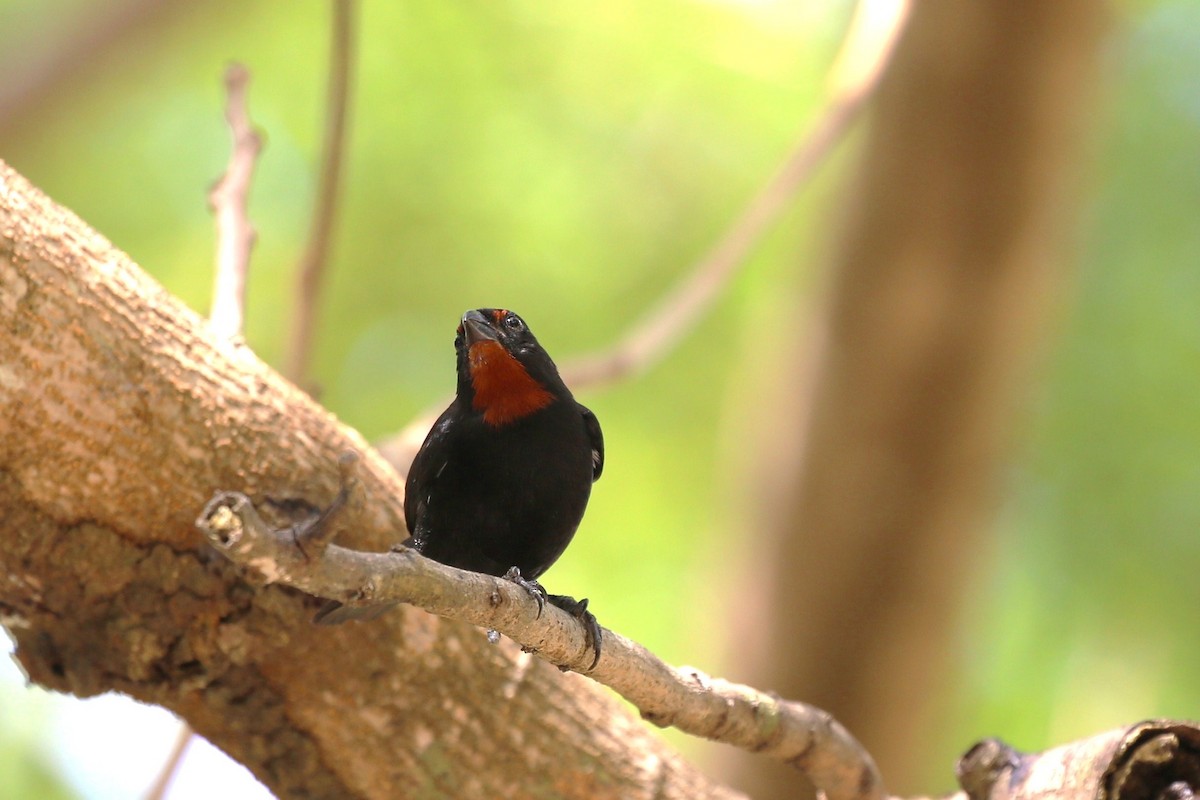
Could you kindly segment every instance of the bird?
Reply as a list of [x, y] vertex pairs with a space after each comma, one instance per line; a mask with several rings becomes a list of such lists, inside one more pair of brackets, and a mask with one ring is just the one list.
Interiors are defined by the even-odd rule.
[[[455, 336], [457, 382], [455, 398], [435, 422], [414, 459], [407, 477], [404, 509], [409, 538], [402, 544], [442, 564], [505, 578], [521, 586], [538, 600], [539, 616], [546, 601], [566, 611], [582, 621], [594, 654], [593, 669], [600, 660], [602, 635], [585, 599], [548, 594], [537, 581], [569, 546], [584, 515], [594, 483], [604, 470], [604, 441], [596, 414], [575, 400], [554, 363], [521, 316], [507, 309], [479, 308], [464, 312]], [[326, 624], [377, 615], [370, 609], [345, 607], [331, 601], [314, 620]]]

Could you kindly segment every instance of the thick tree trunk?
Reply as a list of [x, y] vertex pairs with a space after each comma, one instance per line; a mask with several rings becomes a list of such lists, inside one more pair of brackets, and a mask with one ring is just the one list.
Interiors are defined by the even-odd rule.
[[[796, 420], [799, 428], [789, 440], [777, 425], [762, 435], [799, 455], [790, 484], [759, 507], [782, 509], [776, 517], [756, 520], [772, 530], [756, 579], [768, 589], [762, 607], [773, 612], [758, 649], [749, 682], [826, 707], [861, 738], [893, 791], [910, 789], [934, 721], [935, 702], [947, 681], [962, 591], [975, 567], [993, 500], [993, 480], [1041, 321], [1064, 273], [1060, 258], [1072, 218], [1069, 186], [1081, 147], [1082, 121], [1091, 96], [1104, 5], [1088, 1], [923, 0], [917, 4], [873, 110], [857, 183], [832, 266], [832, 287], [809, 380], [798, 380], [768, 420]], [[744, 764], [742, 784], [760, 798], [794, 797], [796, 777], [768, 765]]]
[[193, 524], [206, 500], [218, 488], [326, 504], [338, 489], [337, 455], [351, 447], [362, 452], [360, 491], [343, 518], [345, 545], [381, 551], [402, 537], [402, 485], [393, 471], [356, 435], [261, 363], [247, 348], [214, 340], [203, 320], [179, 304], [111, 245], [0, 162], [0, 619], [16, 639], [18, 659], [34, 683], [83, 696], [114, 690], [174, 710], [283, 797], [407, 797], [697, 798], [735, 796], [697, 773], [607, 693], [579, 675], [565, 674], [510, 644], [488, 645], [481, 630], [404, 607], [370, 624], [313, 627], [314, 599], [280, 586], [253, 586], [225, 560], [210, 554]]

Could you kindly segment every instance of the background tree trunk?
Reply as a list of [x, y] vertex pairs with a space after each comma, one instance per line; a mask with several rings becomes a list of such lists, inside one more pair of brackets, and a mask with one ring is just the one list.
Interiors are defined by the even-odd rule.
[[402, 486], [394, 472], [355, 434], [261, 363], [248, 348], [214, 340], [203, 321], [167, 294], [107, 242], [0, 162], [0, 617], [17, 641], [16, 656], [33, 682], [84, 697], [112, 689], [172, 709], [283, 797], [467, 797], [682, 798], [735, 796], [696, 772], [606, 692], [580, 676], [563, 673], [510, 643], [488, 646], [482, 631], [404, 607], [372, 623], [319, 628], [310, 622], [317, 600], [279, 586], [254, 586], [205, 546], [192, 524], [206, 500], [219, 487], [327, 504], [338, 488], [336, 457], [350, 447], [363, 453], [358, 494], [343, 520], [345, 545], [381, 550], [403, 537]]
[[[877, 98], [841, 238], [831, 263], [832, 296], [821, 317], [809, 378], [798, 368], [766, 419], [796, 426], [790, 437], [777, 426], [760, 433], [794, 480], [762, 476], [754, 485], [779, 487], [786, 496], [757, 497], [754, 506], [778, 515], [753, 521], [770, 529], [753, 578], [764, 594], [755, 605], [769, 619], [759, 644], [738, 649], [753, 656], [748, 682], [824, 706], [848, 726], [875, 756], [891, 791], [911, 791], [933, 723], [937, 690], [949, 680], [962, 589], [976, 568], [994, 498], [994, 478], [1041, 324], [1061, 285], [1063, 244], [1072, 222], [1072, 191], [1105, 6], [1084, 0], [1062, 2], [921, 0]], [[739, 782], [756, 798], [795, 797], [797, 778], [773, 767], [741, 760]]]

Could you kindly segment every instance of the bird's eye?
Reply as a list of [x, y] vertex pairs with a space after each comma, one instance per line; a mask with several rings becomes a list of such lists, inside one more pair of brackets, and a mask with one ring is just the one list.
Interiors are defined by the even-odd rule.
[[508, 330], [512, 331], [520, 331], [524, 326], [523, 321], [516, 314], [510, 314], [505, 317], [503, 323]]

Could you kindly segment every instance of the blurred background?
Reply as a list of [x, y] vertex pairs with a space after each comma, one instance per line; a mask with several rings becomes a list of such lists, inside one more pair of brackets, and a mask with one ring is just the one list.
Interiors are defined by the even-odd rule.
[[[1032, 751], [1149, 717], [1200, 718], [1196, 610], [1200, 605], [1200, 413], [1200, 5], [1193, 0], [1129, 1], [1107, 5], [1093, 42], [1086, 96], [1070, 106], [1076, 128], [1046, 281], [1038, 282], [991, 422], [986, 455], [956, 538], [939, 559], [904, 565], [927, 583], [949, 584], [936, 625], [899, 619], [923, 608], [889, 572], [911, 531], [897, 523], [836, 591], [880, 595], [890, 615], [829, 616], [844, 642], [796, 632], [814, 665], [832, 648], [848, 663], [879, 660], [872, 644], [914, 630], [893, 647], [926, 666], [921, 686], [908, 685], [886, 662], [841, 690], [822, 677], [793, 688], [763, 664], [787, 665], [788, 626], [819, 612], [778, 602], [788, 580], [808, 586], [842, 539], [777, 521], [814, 473], [807, 398], [821, 395], [822, 319], [838, 316], [839, 264], [855, 252], [842, 238], [860, 226], [872, 137], [861, 125], [804, 188], [707, 317], [660, 366], [639, 377], [578, 393], [603, 423], [609, 460], [576, 541], [547, 577], [549, 590], [588, 596], [602, 623], [646, 645], [665, 659], [818, 703], [845, 720], [879, 757], [891, 791], [937, 793], [953, 789], [952, 763], [974, 740], [993, 735]], [[613, 342], [689, 270], [774, 170], [816, 111], [854, 4], [740, 0], [410, 2], [361, 4], [344, 180], [311, 371], [322, 402], [371, 440], [392, 434], [453, 390], [453, 332], [463, 309], [491, 305], [519, 310], [560, 364]], [[0, 157], [92, 225], [198, 312], [208, 312], [215, 236], [205, 196], [229, 158], [221, 73], [232, 59], [251, 70], [250, 113], [266, 139], [249, 199], [258, 234], [249, 280], [246, 339], [267, 362], [282, 363], [295, 271], [306, 238], [323, 123], [330, 13], [325, 1], [0, 0]], [[126, 798], [149, 786], [175, 736], [169, 714], [112, 696], [81, 701], [27, 688], [12, 660], [0, 657], [0, 798]], [[189, 755], [171, 797], [267, 796], [248, 774], [198, 745]], [[719, 748], [672, 736], [693, 757], [760, 796], [783, 796]], [[841, 487], [849, 503], [887, 507], [868, 482]], [[904, 468], [921, 473], [919, 441]]]

